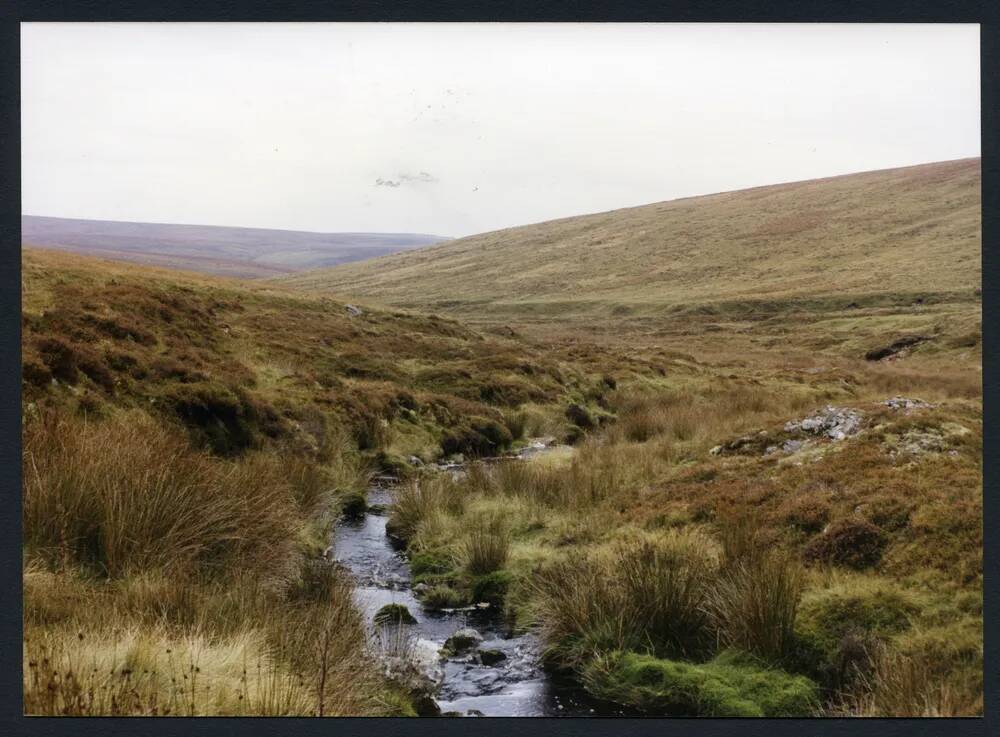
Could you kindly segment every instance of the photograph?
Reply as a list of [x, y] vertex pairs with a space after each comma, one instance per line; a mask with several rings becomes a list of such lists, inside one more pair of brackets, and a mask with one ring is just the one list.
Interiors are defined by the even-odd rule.
[[674, 22], [246, 22], [20, 21], [18, 25], [20, 154], [19, 320], [7, 349], [22, 371], [9, 425], [20, 423], [20, 505], [8, 525], [20, 633], [21, 680], [16, 711], [39, 729], [44, 717], [580, 717], [613, 732], [630, 719], [984, 717], [983, 243], [981, 27], [978, 23]]

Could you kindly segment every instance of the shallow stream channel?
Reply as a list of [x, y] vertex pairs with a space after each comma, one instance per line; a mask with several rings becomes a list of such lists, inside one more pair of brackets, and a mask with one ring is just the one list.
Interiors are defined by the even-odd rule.
[[[407, 556], [395, 548], [385, 529], [394, 494], [393, 482], [383, 479], [369, 489], [367, 499], [370, 510], [360, 519], [342, 519], [334, 530], [333, 557], [350, 572], [355, 582], [354, 596], [377, 641], [391, 640], [390, 652], [405, 651], [407, 660], [415, 664], [434, 685], [433, 698], [442, 715], [458, 716], [608, 716], [621, 714], [614, 706], [591, 699], [579, 686], [546, 673], [540, 666], [541, 643], [535, 632], [512, 633], [501, 614], [494, 609], [474, 606], [462, 609], [432, 611], [423, 608], [413, 591]], [[373, 616], [387, 603], [406, 606], [416, 623], [385, 626], [374, 625]], [[475, 629], [474, 646], [451, 656], [441, 652], [446, 641], [460, 630]], [[546, 450], [544, 442], [536, 441], [516, 455], [492, 462], [515, 463]], [[450, 466], [441, 472], [461, 473], [461, 466]]]

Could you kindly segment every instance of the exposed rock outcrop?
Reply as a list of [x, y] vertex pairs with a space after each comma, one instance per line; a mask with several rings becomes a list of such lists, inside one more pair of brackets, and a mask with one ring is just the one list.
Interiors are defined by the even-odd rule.
[[838, 441], [855, 434], [862, 429], [863, 413], [858, 410], [828, 406], [822, 410], [801, 420], [787, 422], [784, 428], [786, 432], [795, 432], [799, 431], [814, 435], [828, 437], [834, 441]]

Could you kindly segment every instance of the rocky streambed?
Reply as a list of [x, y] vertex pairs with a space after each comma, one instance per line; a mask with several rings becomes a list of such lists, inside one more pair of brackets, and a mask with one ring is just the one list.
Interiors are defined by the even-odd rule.
[[[540, 666], [541, 643], [535, 633], [511, 633], [499, 611], [477, 605], [456, 610], [431, 611], [423, 608], [412, 589], [408, 560], [404, 554], [395, 549], [385, 530], [393, 499], [393, 484], [384, 480], [368, 490], [369, 512], [359, 519], [342, 519], [334, 533], [332, 556], [351, 573], [356, 583], [354, 594], [378, 644], [385, 667], [394, 672], [410, 670], [408, 677], [420, 681], [434, 703], [426, 699], [422, 709], [429, 714], [474, 716], [604, 716], [622, 714], [614, 706], [591, 699], [578, 685], [548, 675]], [[408, 624], [376, 625], [375, 616], [384, 606], [394, 604], [405, 606], [414, 621]], [[517, 456], [497, 462], [517, 462], [528, 455], [544, 451], [541, 443], [535, 443]]]

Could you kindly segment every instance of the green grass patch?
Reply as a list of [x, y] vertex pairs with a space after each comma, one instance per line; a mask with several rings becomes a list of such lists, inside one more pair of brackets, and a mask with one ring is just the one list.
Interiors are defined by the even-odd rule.
[[727, 652], [704, 664], [661, 659], [629, 652], [614, 652], [594, 659], [584, 670], [583, 679], [588, 691], [600, 698], [636, 708], [650, 714], [679, 716], [762, 717], [811, 716], [819, 709], [818, 686], [807, 678], [760, 666], [750, 659]]

